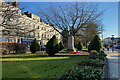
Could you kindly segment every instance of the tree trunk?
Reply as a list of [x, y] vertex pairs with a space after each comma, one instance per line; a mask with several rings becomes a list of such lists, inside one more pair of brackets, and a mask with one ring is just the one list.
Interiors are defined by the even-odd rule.
[[74, 48], [74, 38], [71, 34], [68, 38], [68, 50], [71, 51], [75, 52], [76, 50]]
[[86, 48], [88, 48], [88, 42], [86, 42], [85, 46], [86, 44]]

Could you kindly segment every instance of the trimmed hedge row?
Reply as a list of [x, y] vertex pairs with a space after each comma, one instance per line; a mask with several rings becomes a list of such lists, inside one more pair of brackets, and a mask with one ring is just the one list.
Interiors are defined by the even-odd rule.
[[58, 80], [101, 80], [102, 70], [103, 69], [95, 68], [94, 68], [90, 66], [88, 67], [87, 65], [85, 68], [81, 69], [77, 67], [76, 69], [69, 70], [69, 71], [64, 73], [63, 77], [60, 79]]
[[[0, 45], [2, 46], [3, 50], [2, 49], [2, 54], [3, 54], [7, 53], [6, 54], [12, 53], [10, 52], [14, 53], [19, 54], [17, 53], [25, 52], [26, 48], [27, 45], [23, 43], [19, 43], [9, 42], [1, 42]], [[6, 49], [7, 50], [5, 50], [5, 49]], [[5, 51], [5, 53], [4, 52]]]
[[68, 71], [63, 74], [59, 80], [101, 80], [102, 73], [103, 71], [102, 70], [104, 65], [105, 65], [103, 61], [98, 59], [93, 60], [95, 59], [87, 59], [89, 60], [82, 61], [82, 62], [78, 64], [78, 66], [68, 70]]
[[107, 55], [104, 51], [100, 51], [99, 54], [96, 50], [92, 50], [89, 54], [89, 58], [91, 59], [95, 59], [100, 58], [98, 59], [104, 60], [104, 57], [108, 56]]

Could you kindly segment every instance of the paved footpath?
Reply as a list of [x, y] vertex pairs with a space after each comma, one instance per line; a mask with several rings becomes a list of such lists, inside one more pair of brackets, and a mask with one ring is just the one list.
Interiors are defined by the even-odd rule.
[[104, 70], [103, 77], [104, 78], [108, 78], [108, 80], [120, 80], [120, 51], [113, 51], [115, 52], [110, 51], [106, 51], [107, 54], [107, 58], [106, 63], [107, 63]]

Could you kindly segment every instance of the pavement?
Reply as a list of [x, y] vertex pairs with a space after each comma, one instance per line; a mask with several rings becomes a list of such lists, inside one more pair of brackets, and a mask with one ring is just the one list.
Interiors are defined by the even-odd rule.
[[105, 51], [107, 54], [106, 64], [104, 69], [103, 76], [104, 74], [103, 78], [107, 78], [109, 80], [120, 80], [120, 49], [113, 49], [116, 51], [112, 52], [111, 48], [110, 51]]

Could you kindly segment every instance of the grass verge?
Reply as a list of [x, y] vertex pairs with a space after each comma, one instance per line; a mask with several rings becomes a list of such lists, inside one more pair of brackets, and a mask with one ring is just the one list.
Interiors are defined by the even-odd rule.
[[[5, 78], [57, 78], [62, 75], [65, 71], [69, 70], [70, 68], [75, 66], [82, 61], [88, 58], [88, 56], [80, 56], [68, 57], [70, 56], [64, 57], [58, 57], [60, 56], [56, 57], [57, 56], [53, 57], [50, 57], [46, 56], [42, 57], [38, 55], [32, 54], [25, 54], [21, 55], [5, 55], [1, 57], [3, 57], [2, 61], [3, 59], [2, 66], [2, 77]], [[37, 60], [38, 59], [40, 60]]]

